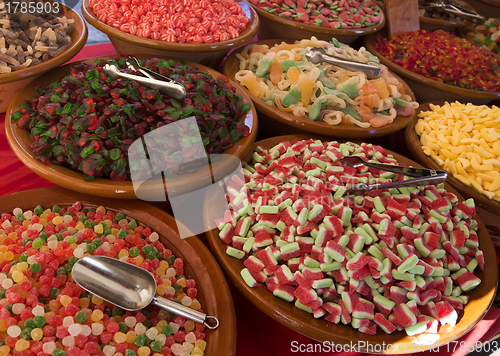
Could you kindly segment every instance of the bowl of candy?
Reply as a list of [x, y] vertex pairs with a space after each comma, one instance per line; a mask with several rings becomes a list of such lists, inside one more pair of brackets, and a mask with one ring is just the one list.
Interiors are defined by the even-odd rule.
[[14, 96], [31, 81], [38, 76], [47, 71], [57, 67], [74, 57], [84, 46], [87, 38], [87, 28], [84, 21], [78, 13], [58, 2], [53, 1], [39, 2], [45, 8], [35, 7], [32, 14], [22, 13], [18, 2], [2, 1], [0, 5], [0, 29], [4, 35], [0, 40], [0, 113], [5, 112]]
[[[465, 197], [474, 199], [476, 205], [496, 215], [500, 215], [500, 175], [497, 170], [499, 165], [498, 158], [500, 151], [499, 136], [498, 132], [500, 128], [494, 117], [499, 114], [498, 106], [476, 105], [469, 103], [435, 101], [422, 104], [417, 111], [416, 118], [406, 127], [405, 138], [409, 149], [419, 162], [425, 166], [434, 169], [445, 169], [449, 175], [448, 182]], [[445, 147], [441, 147], [441, 138], [445, 138], [450, 143]], [[477, 130], [478, 138], [471, 134]], [[463, 145], [467, 145], [466, 151]]]
[[[292, 329], [315, 340], [336, 345], [356, 345], [356, 352], [401, 354], [425, 351], [444, 345], [464, 335], [484, 316], [492, 303], [498, 278], [496, 258], [492, 241], [485, 227], [477, 221], [473, 199], [465, 201], [446, 183], [384, 188], [384, 184], [398, 181], [398, 174], [362, 166], [356, 168], [344, 164], [346, 155], [393, 165], [420, 167], [416, 162], [372, 144], [314, 140], [308, 135], [290, 135], [266, 139], [255, 143], [254, 152], [245, 158], [244, 184], [231, 178], [231, 189], [207, 197], [205, 215], [208, 221], [214, 218], [218, 227], [207, 234], [210, 247], [221, 266], [237, 287], [250, 301], [275, 320]], [[439, 235], [431, 227], [436, 216], [443, 222], [441, 233], [460, 236], [458, 243], [454, 236], [440, 246]], [[482, 261], [470, 272], [465, 268], [474, 257]], [[228, 210], [225, 214], [212, 215], [218, 203]], [[473, 227], [466, 239], [460, 224]], [[376, 188], [363, 193], [363, 183]], [[452, 223], [452, 215], [461, 215], [460, 222]], [[441, 266], [435, 261], [456, 261]], [[439, 214], [435, 208], [442, 204]]]
[[441, 30], [431, 32], [424, 30], [419, 30], [398, 35], [390, 39], [378, 35], [365, 38], [364, 44], [368, 50], [377, 56], [384, 65], [404, 78], [412, 89], [418, 102], [426, 102], [436, 100], [453, 100], [468, 101], [478, 104], [485, 104], [500, 97], [500, 85], [496, 74], [500, 66], [500, 61], [490, 52], [468, 41]]
[[244, 44], [249, 41], [257, 34], [259, 27], [259, 18], [255, 11], [243, 0], [236, 0], [227, 1], [213, 0], [201, 2], [195, 1], [187, 1], [185, 5], [174, 3], [163, 5], [148, 3], [137, 7], [128, 2], [128, 5], [112, 6], [110, 2], [99, 0], [87, 0], [82, 3], [82, 13], [85, 19], [94, 27], [107, 34], [117, 53], [127, 55], [136, 54], [184, 59], [216, 68], [228, 52], [233, 48]]
[[489, 50], [498, 57], [500, 56], [500, 49], [499, 45], [500, 39], [500, 18], [490, 18], [482, 24], [473, 24], [463, 28], [457, 29], [457, 35], [470, 41], [476, 44], [481, 47]]
[[[7, 114], [7, 136], [12, 148], [21, 161], [39, 175], [63, 187], [93, 195], [116, 198], [143, 199], [150, 201], [166, 201], [166, 194], [173, 196], [197, 189], [212, 183], [212, 174], [224, 169], [226, 161], [215, 159], [221, 155], [242, 158], [255, 140], [257, 129], [257, 115], [250, 98], [230, 80], [214, 70], [196, 63], [147, 57], [129, 58], [107, 56], [71, 63], [46, 74], [37, 80], [37, 88], [25, 87], [12, 102]], [[142, 76], [142, 72], [164, 79], [156, 80]], [[151, 83], [159, 85], [155, 90]]]
[[[136, 200], [112, 200], [94, 197], [57, 187], [50, 187], [18, 192], [0, 197], [2, 208], [1, 250], [5, 256], [0, 262], [4, 271], [1, 287], [9, 290], [0, 309], [9, 326], [0, 332], [5, 343], [1, 352], [13, 353], [26, 351], [59, 355], [77, 355], [82, 352], [92, 354], [99, 351], [105, 354], [128, 353], [133, 350], [140, 355], [159, 353], [165, 354], [234, 355], [236, 347], [236, 323], [232, 299], [223, 274], [210, 252], [196, 236], [182, 240], [177, 232], [175, 219], [160, 209]], [[125, 310], [85, 290], [72, 279], [73, 266], [91, 256], [107, 257], [120, 260], [146, 270], [154, 276], [157, 295], [177, 302], [188, 308], [199, 311], [218, 319], [220, 325], [212, 330], [214, 324], [207, 325], [171, 313], [152, 305], [133, 311]], [[20, 239], [23, 232], [30, 231], [14, 254], [7, 241]], [[11, 315], [9, 303], [13, 303], [15, 310]]]
[[279, 38], [284, 39], [292, 39], [309, 38], [313, 35], [319, 39], [330, 41], [334, 37], [341, 42], [350, 44], [361, 36], [377, 32], [382, 29], [386, 21], [383, 11], [370, 0], [359, 0], [331, 1], [325, 0], [315, 1], [299, 0], [271, 1], [267, 2], [256, 0], [249, 0], [252, 6], [259, 15], [260, 21], [259, 38], [262, 40]]
[[356, 50], [335, 40], [329, 42], [313, 38], [297, 41], [276, 39], [259, 41], [238, 49], [231, 53], [224, 65], [224, 73], [245, 88], [257, 108], [260, 117], [259, 124], [269, 133], [278, 134], [304, 132], [311, 132], [318, 135], [356, 139], [386, 135], [404, 128], [412, 120], [414, 109], [418, 106], [411, 90], [403, 81], [378, 62], [378, 59], [363, 48]]

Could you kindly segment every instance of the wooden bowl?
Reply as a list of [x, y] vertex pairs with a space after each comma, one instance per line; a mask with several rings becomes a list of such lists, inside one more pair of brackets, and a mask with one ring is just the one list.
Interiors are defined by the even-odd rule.
[[[389, 334], [380, 331], [375, 335], [362, 334], [349, 325], [333, 324], [321, 319], [316, 319], [310, 314], [297, 308], [293, 304], [276, 297], [262, 284], [255, 288], [250, 288], [243, 280], [240, 275], [240, 271], [244, 268], [242, 261], [229, 256], [225, 253], [226, 245], [218, 236], [218, 228], [207, 232], [208, 242], [211, 250], [223, 269], [241, 293], [266, 314], [283, 325], [299, 333], [318, 341], [332, 343], [336, 345], [355, 345], [355, 352], [367, 352], [371, 353], [378, 348], [377, 353], [398, 354], [411, 353], [437, 349], [437, 344], [422, 346], [414, 344], [415, 336], [409, 336], [404, 332], [396, 332]], [[480, 247], [484, 253], [485, 261], [485, 272], [477, 272], [478, 277], [482, 280], [480, 285], [468, 293], [470, 300], [455, 327], [441, 327], [439, 347], [459, 338], [472, 329], [486, 314], [494, 298], [498, 277], [497, 259], [494, 247], [486, 228], [481, 224], [478, 232]], [[270, 148], [281, 142], [297, 139], [308, 139], [314, 137], [310, 135], [290, 135], [266, 139], [255, 143], [254, 148], [258, 145]], [[219, 196], [209, 195], [206, 200], [205, 219], [211, 219], [211, 212], [215, 210], [213, 205], [221, 201]], [[400, 162], [420, 168], [420, 165], [396, 153], [386, 150]], [[462, 200], [459, 194], [447, 184], [446, 189], [456, 194]], [[360, 339], [365, 342], [364, 347], [360, 343]], [[251, 158], [251, 150], [246, 160]]]
[[418, 102], [426, 102], [434, 100], [459, 101], [465, 101], [477, 104], [486, 104], [496, 99], [500, 98], [500, 92], [481, 92], [476, 90], [460, 88], [452, 85], [442, 83], [415, 73], [403, 68], [384, 57], [374, 48], [373, 43], [375, 39], [375, 35], [369, 35], [364, 40], [364, 46], [373, 54], [377, 56], [384, 65], [404, 78], [413, 91]]
[[477, 11], [479, 13], [487, 18], [496, 18], [500, 17], [500, 0], [464, 0], [469, 4], [474, 7]]
[[301, 23], [296, 21], [283, 18], [269, 13], [250, 4], [259, 16], [260, 22], [259, 39], [263, 40], [280, 38], [296, 40], [310, 38], [313, 36], [321, 40], [330, 41], [334, 37], [339, 41], [346, 44], [351, 44], [359, 37], [378, 32], [384, 27], [386, 20], [384, 12], [379, 8], [381, 19], [379, 23], [373, 26], [357, 29], [335, 29], [327, 28]]
[[[286, 133], [300, 133], [307, 132], [330, 137], [345, 138], [361, 140], [366, 138], [383, 136], [393, 133], [402, 129], [412, 120], [413, 116], [397, 116], [391, 124], [376, 128], [375, 127], [363, 128], [351, 125], [330, 125], [326, 123], [309, 120], [289, 113], [283, 112], [266, 104], [261, 99], [250, 93], [246, 88], [242, 88], [252, 100], [256, 107], [259, 114], [260, 125], [270, 129], [273, 134], [278, 135]], [[245, 47], [241, 47], [232, 52], [225, 61], [223, 71], [225, 75], [235, 81], [235, 75], [239, 70], [239, 64], [240, 60], [235, 55], [242, 52]], [[253, 43], [257, 45], [262, 44], [269, 45], [270, 47], [283, 41], [291, 43], [295, 41], [273, 39], [260, 41]], [[393, 73], [392, 74], [402, 83], [405, 91], [414, 101], [414, 96], [412, 91], [408, 85], [398, 76]], [[264, 119], [267, 123], [262, 123]]]
[[183, 59], [202, 64], [211, 67], [216, 68], [225, 56], [231, 49], [249, 42], [257, 33], [259, 28], [259, 18], [257, 14], [250, 5], [243, 0], [236, 0], [250, 20], [246, 27], [237, 38], [231, 40], [219, 42], [195, 44], [181, 43], [171, 43], [159, 40], [148, 39], [130, 34], [119, 30], [100, 21], [99, 21], [89, 4], [89, 0], [82, 1], [82, 13], [85, 19], [93, 26], [107, 35], [118, 54], [133, 55], [146, 55], [158, 57], [158, 56]]
[[51, 207], [56, 204], [62, 207], [67, 207], [78, 201], [84, 206], [96, 208], [102, 206], [115, 212], [122, 212], [129, 218], [135, 219], [139, 224], [149, 227], [160, 235], [160, 241], [176, 255], [184, 260], [186, 275], [196, 280], [198, 292], [197, 296], [205, 313], [215, 316], [219, 319], [220, 325], [216, 330], [205, 330], [207, 346], [204, 355], [235, 355], [236, 347], [236, 321], [232, 298], [223, 273], [207, 247], [195, 236], [184, 239], [181, 239], [177, 231], [176, 220], [170, 215], [160, 209], [141, 201], [133, 200], [121, 200], [105, 199], [71, 191], [58, 187], [51, 187], [23, 191], [1, 196], [0, 199], [1, 211], [11, 213], [14, 208], [19, 207], [25, 210], [32, 210], [38, 205], [45, 207]]
[[[408, 125], [405, 131], [405, 140], [410, 151], [423, 166], [430, 169], [443, 170], [443, 167], [439, 166], [433, 159], [423, 153], [420, 142], [420, 138], [415, 131], [415, 126], [419, 119], [418, 114], [424, 111], [432, 111], [430, 108], [430, 104], [443, 106], [444, 101], [432, 101], [420, 105], [420, 106], [416, 112], [414, 120]], [[465, 185], [451, 175], [449, 175], [447, 181], [454, 188], [467, 198], [473, 198], [476, 204], [480, 207], [496, 215], [500, 216], [500, 202], [492, 200], [481, 194], [474, 189]]]
[[[11, 119], [11, 115], [19, 109], [21, 104], [26, 100], [30, 100], [38, 94], [31, 85], [22, 90], [12, 102], [6, 115], [6, 135], [9, 143], [14, 152], [23, 163], [40, 176], [60, 186], [76, 191], [103, 197], [125, 199], [137, 199], [133, 183], [129, 181], [115, 181], [105, 178], [97, 178], [92, 181], [85, 181], [83, 174], [61, 166], [51, 163], [47, 165], [38, 160], [30, 148], [29, 131], [18, 128], [16, 122]], [[230, 81], [236, 88], [237, 94], [241, 96], [243, 101], [251, 104], [251, 108], [243, 120], [250, 129], [249, 135], [241, 139], [223, 154], [234, 155], [240, 159], [244, 157], [250, 147], [255, 141], [257, 133], [257, 114], [250, 98], [234, 82]], [[197, 189], [212, 183], [212, 176], [203, 174], [202, 169], [194, 173], [180, 175], [175, 178], [168, 178], [167, 182], [170, 192], [174, 191], [179, 194]], [[42, 84], [47, 85], [59, 79], [68, 72], [70, 67], [78, 63], [94, 63], [96, 58], [91, 58], [86, 60], [65, 65], [50, 72], [37, 79], [36, 84]], [[162, 180], [152, 180], [150, 184], [141, 186], [141, 198], [150, 197], [149, 201], [160, 201], [154, 198], [159, 191], [164, 192], [165, 188]], [[200, 70], [207, 70], [212, 76], [217, 77], [220, 73], [210, 68], [192, 62], [186, 61], [189, 65], [198, 66]], [[213, 173], [227, 169], [223, 160], [212, 164]], [[105, 56], [97, 58], [110, 58], [115, 56]], [[143, 59], [151, 56], [136, 56]]]
[[72, 44], [63, 52], [59, 56], [52, 58], [37, 65], [9, 73], [0, 74], [0, 113], [6, 112], [7, 108], [18, 92], [26, 86], [30, 82], [37, 77], [50, 70], [57, 67], [66, 62], [78, 54], [78, 52], [82, 49], [86, 42], [88, 33], [86, 25], [81, 16], [75, 11], [63, 4], [59, 4], [63, 7], [63, 15], [70, 19], [74, 20], [75, 28], [71, 34]]

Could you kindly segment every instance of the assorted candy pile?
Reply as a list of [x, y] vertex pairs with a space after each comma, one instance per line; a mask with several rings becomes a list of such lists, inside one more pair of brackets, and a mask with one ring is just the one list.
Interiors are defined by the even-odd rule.
[[286, 19], [290, 19], [302, 23], [326, 28], [341, 29], [353, 29], [369, 27], [378, 24], [381, 19], [379, 7], [374, 5], [371, 0], [318, 0], [314, 1], [302, 0], [250, 0], [251, 4], [267, 12]]
[[162, 2], [137, 0], [128, 1], [112, 0], [90, 0], [89, 4], [99, 20], [121, 31], [141, 37], [168, 42], [181, 43], [191, 43], [195, 44], [204, 43], [222, 42], [237, 38], [250, 21], [238, 3], [233, 0], [202, 0], [166, 1]]
[[72, 266], [81, 258], [91, 255], [103, 255], [137, 265], [151, 272], [155, 277], [158, 294], [194, 309], [201, 310], [200, 302], [196, 298], [198, 293], [195, 281], [184, 276], [184, 264], [182, 258], [176, 258], [159, 240], [159, 235], [147, 227], [139, 226], [135, 220], [127, 219], [123, 213], [115, 213], [104, 208], [88, 209], [76, 203], [66, 209], [56, 205], [49, 209], [38, 206], [34, 210], [23, 211], [17, 207], [12, 213], [1, 213], [0, 246], [0, 354], [28, 356], [39, 355], [68, 356], [130, 356], [203, 355], [206, 346], [204, 326], [154, 307], [149, 307], [138, 312], [127, 312], [85, 291], [74, 282], [71, 276]]
[[464, 39], [459, 38], [447, 32], [440, 30], [433, 32], [421, 30], [397, 35], [390, 39], [378, 35], [373, 44], [375, 48], [380, 54], [396, 64], [419, 75], [447, 84], [456, 86], [461, 88], [492, 92], [500, 92], [500, 82], [498, 78], [498, 71], [500, 67], [500, 62], [492, 53]]
[[[131, 168], [140, 172], [142, 167], [129, 167], [128, 149], [136, 139], [156, 129], [187, 117], [195, 116], [198, 126], [196, 135], [178, 134], [171, 140], [157, 138], [158, 145], [163, 145], [168, 157], [180, 158], [193, 154], [194, 147], [203, 146], [207, 153], [219, 153], [229, 148], [242, 137], [249, 135], [249, 128], [241, 121], [252, 105], [243, 102], [225, 76], [214, 78], [207, 72], [180, 62], [153, 58], [139, 62], [147, 67], [182, 84], [188, 93], [183, 101], [178, 101], [156, 90], [143, 87], [134, 81], [122, 78], [112, 79], [102, 71], [106, 64], [114, 65], [124, 72], [134, 73], [127, 69], [125, 57], [106, 60], [98, 59], [92, 64], [79, 63], [71, 67], [70, 72], [60, 80], [49, 85], [37, 87], [40, 95], [22, 104], [20, 110], [11, 116], [19, 128], [30, 130], [30, 147], [40, 161], [62, 165], [83, 173], [86, 180], [92, 180], [96, 177], [104, 177], [113, 180], [129, 180]], [[196, 170], [192, 165], [183, 165], [165, 172], [168, 177]]]
[[467, 32], [465, 38], [479, 46], [488, 48], [491, 51], [496, 54], [500, 54], [500, 49], [499, 45], [500, 41], [500, 18], [489, 18], [485, 23], [480, 25], [474, 24], [466, 28]]
[[217, 221], [220, 237], [227, 245], [227, 255], [243, 260], [241, 276], [251, 288], [263, 282], [271, 293], [318, 317], [333, 323], [349, 324], [363, 333], [374, 334], [380, 329], [387, 333], [404, 329], [409, 336], [424, 332], [437, 333], [440, 324], [454, 326], [469, 297], [464, 293], [476, 287], [481, 281], [473, 272], [477, 269], [484, 270], [484, 256], [479, 246], [473, 199], [461, 203], [455, 194], [445, 191], [443, 185], [378, 189], [359, 195], [349, 194], [349, 188], [362, 184], [374, 185], [403, 180], [403, 176], [366, 167], [354, 168], [342, 165], [338, 160], [345, 156], [352, 155], [383, 163], [398, 164], [382, 147], [364, 143], [360, 144], [306, 140], [281, 143], [270, 149], [258, 146], [253, 155], [253, 165], [244, 166], [245, 183], [233, 176], [227, 184], [229, 207], [224, 219]]

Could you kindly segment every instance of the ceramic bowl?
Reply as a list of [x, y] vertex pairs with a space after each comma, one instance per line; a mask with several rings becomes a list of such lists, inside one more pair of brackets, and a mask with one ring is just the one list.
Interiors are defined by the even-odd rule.
[[[375, 127], [363, 128], [352, 125], [330, 125], [326, 123], [314, 121], [281, 111], [266, 104], [260, 99], [252, 94], [245, 88], [243, 89], [252, 100], [259, 113], [259, 125], [264, 133], [268, 136], [308, 132], [323, 136], [354, 139], [360, 140], [375, 137], [384, 136], [403, 129], [412, 119], [413, 116], [397, 116], [392, 123], [379, 127]], [[235, 75], [239, 70], [239, 64], [240, 60], [235, 55], [242, 52], [244, 48], [242, 47], [232, 52], [225, 61], [223, 70], [225, 75], [235, 81]], [[283, 41], [291, 43], [295, 41], [272, 39], [255, 42], [254, 44], [264, 44], [270, 47]], [[405, 92], [414, 99], [413, 93], [409, 86], [398, 76], [392, 73], [403, 85]]]
[[[132, 181], [115, 181], [105, 178], [97, 178], [92, 181], [85, 181], [83, 174], [61, 166], [51, 163], [47, 165], [38, 160], [30, 148], [29, 132], [18, 128], [16, 122], [11, 120], [12, 113], [18, 111], [21, 104], [26, 100], [30, 100], [38, 94], [31, 85], [22, 90], [11, 103], [6, 116], [6, 127], [7, 139], [14, 152], [23, 163], [40, 176], [58, 185], [72, 190], [103, 197], [126, 199], [133, 199], [137, 198]], [[168, 189], [180, 194], [200, 188], [212, 182], [211, 174], [205, 174], [200, 170], [194, 173], [184, 174], [174, 178], [168, 178]], [[239, 140], [229, 149], [222, 153], [243, 159], [250, 146], [254, 143], [257, 133], [257, 116], [255, 108], [252, 104], [251, 108], [243, 120], [250, 129], [249, 135]], [[48, 85], [68, 73], [70, 67], [80, 62], [93, 63], [96, 58], [91, 58], [86, 60], [65, 65], [50, 72], [37, 79], [36, 83]], [[150, 180], [151, 184], [141, 186], [141, 198], [150, 197], [149, 201], [153, 201], [159, 190], [166, 191], [162, 180]], [[190, 65], [198, 66], [200, 70], [207, 70], [215, 79], [220, 73], [207, 67], [191, 62], [185, 62]], [[212, 172], [224, 171], [226, 162], [222, 161], [212, 164]], [[251, 100], [235, 83], [231, 82], [236, 88], [237, 94], [241, 96], [243, 101], [251, 104]], [[149, 57], [143, 56], [136, 56], [143, 59]], [[111, 58], [111, 56], [97, 58]]]
[[[443, 167], [439, 166], [432, 158], [424, 154], [420, 141], [420, 138], [415, 131], [415, 126], [419, 119], [418, 114], [424, 111], [431, 111], [429, 104], [432, 104], [442, 106], [445, 101], [432, 101], [420, 105], [416, 112], [414, 120], [408, 125], [405, 131], [405, 139], [407, 146], [418, 162], [430, 169], [443, 170]], [[451, 175], [449, 174], [447, 182], [457, 190], [466, 198], [473, 198], [476, 204], [477, 205], [493, 214], [500, 216], [500, 202], [488, 198], [474, 189], [465, 185]]]
[[204, 355], [235, 355], [236, 349], [236, 321], [232, 298], [225, 277], [213, 256], [203, 242], [195, 236], [183, 239], [179, 236], [175, 218], [160, 209], [141, 201], [133, 200], [119, 200], [105, 199], [71, 191], [58, 187], [51, 187], [23, 191], [1, 196], [0, 198], [1, 212], [11, 212], [14, 208], [19, 207], [24, 210], [32, 210], [38, 205], [45, 207], [51, 207], [56, 204], [62, 207], [68, 207], [79, 201], [83, 206], [96, 208], [102, 206], [115, 212], [122, 212], [129, 218], [133, 218], [141, 225], [149, 227], [160, 235], [160, 241], [178, 257], [183, 258], [185, 265], [185, 274], [196, 280], [196, 286], [199, 292], [197, 296], [205, 313], [217, 317], [221, 325], [215, 330], [205, 330], [207, 346]]
[[251, 40], [257, 34], [259, 27], [259, 17], [253, 8], [243, 0], [237, 1], [247, 16], [250, 20], [245, 29], [241, 32], [239, 37], [231, 40], [220, 42], [195, 44], [179, 43], [171, 43], [159, 40], [148, 39], [130, 34], [119, 30], [100, 21], [99, 21], [89, 4], [89, 0], [82, 1], [82, 13], [85, 19], [93, 26], [107, 35], [118, 54], [133, 55], [141, 55], [158, 56], [183, 59], [202, 64], [211, 67], [216, 68], [225, 56], [231, 49], [244, 44]]
[[[219, 237], [219, 229], [214, 229], [207, 233], [208, 242], [211, 250], [225, 272], [243, 295], [266, 314], [288, 328], [315, 340], [322, 342], [328, 342], [336, 345], [355, 345], [357, 352], [400, 354], [413, 353], [429, 350], [437, 350], [437, 342], [432, 345], [420, 346], [414, 343], [417, 336], [408, 336], [404, 331], [387, 334], [381, 331], [374, 335], [362, 334], [350, 325], [333, 324], [321, 319], [315, 319], [312, 315], [297, 308], [293, 305], [275, 296], [262, 284], [255, 288], [250, 288], [243, 280], [240, 275], [240, 271], [244, 268], [242, 261], [232, 257], [226, 254], [226, 245]], [[470, 301], [466, 306], [455, 327], [448, 326], [440, 328], [439, 337], [439, 347], [461, 337], [469, 331], [485, 316], [494, 298], [498, 277], [497, 259], [493, 244], [486, 228], [481, 224], [478, 232], [480, 248], [484, 253], [485, 261], [485, 272], [477, 272], [478, 277], [483, 281], [479, 286], [467, 293], [470, 297]], [[297, 139], [308, 139], [315, 136], [307, 135], [288, 135], [263, 140], [255, 143], [253, 147], [260, 146], [270, 148], [281, 142]], [[217, 195], [209, 195], [206, 200], [205, 219], [210, 220], [216, 204], [221, 201]], [[386, 150], [400, 162], [417, 167], [421, 165], [396, 153]], [[454, 189], [446, 184], [446, 189], [456, 194], [462, 199]], [[364, 344], [360, 344], [360, 340], [364, 340]], [[247, 160], [251, 158], [249, 153]]]
[[380, 31], [384, 26], [386, 22], [385, 16], [382, 10], [379, 11], [381, 18], [379, 23], [373, 26], [357, 29], [335, 29], [327, 28], [301, 23], [296, 21], [283, 18], [269, 13], [250, 4], [257, 13], [260, 19], [259, 39], [263, 40], [279, 38], [296, 40], [301, 39], [310, 38], [314, 36], [319, 39], [329, 41], [334, 37], [339, 41], [343, 43], [350, 44], [360, 37]]
[[419, 103], [437, 100], [456, 101], [454, 100], [471, 102], [477, 104], [486, 104], [496, 99], [500, 98], [500, 92], [483, 92], [475, 90], [461, 88], [451, 85], [442, 83], [415, 73], [403, 68], [384, 57], [374, 48], [373, 43], [375, 39], [375, 34], [364, 38], [364, 45], [370, 52], [378, 57], [383, 64], [403, 78], [411, 88], [415, 94], [416, 99]]
[[57, 67], [66, 62], [78, 54], [85, 44], [87, 39], [87, 27], [81, 16], [75, 11], [62, 4], [63, 13], [66, 17], [74, 20], [75, 28], [71, 34], [72, 44], [63, 52], [59, 56], [52, 58], [37, 65], [9, 73], [0, 74], [0, 113], [5, 112], [17, 93], [21, 91], [26, 85], [37, 77], [50, 70]]

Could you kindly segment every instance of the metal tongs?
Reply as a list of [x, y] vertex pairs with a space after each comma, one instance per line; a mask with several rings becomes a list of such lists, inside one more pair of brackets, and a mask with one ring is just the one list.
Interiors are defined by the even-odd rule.
[[347, 191], [351, 193], [376, 189], [384, 189], [409, 186], [428, 185], [438, 184], [446, 181], [448, 174], [444, 171], [439, 171], [420, 168], [407, 167], [371, 162], [369, 162], [358, 156], [345, 156], [338, 161], [343, 165], [353, 167], [357, 167], [363, 165], [369, 167], [386, 171], [411, 177], [414, 177], [414, 179], [400, 181], [377, 185], [371, 185], [363, 184], [349, 188]]
[[452, 0], [436, 0], [438, 1], [426, 2], [421, 6], [430, 11], [441, 11], [458, 17], [467, 20], [477, 23], [484, 23], [486, 20], [486, 18], [476, 12], [467, 9], [463, 6]]
[[129, 57], [126, 62], [129, 69], [140, 72], [146, 76], [146, 77], [125, 73], [120, 71], [119, 68], [114, 65], [107, 64], [103, 67], [103, 71], [110, 77], [114, 79], [119, 77], [135, 81], [142, 85], [152, 89], [159, 90], [160, 92], [177, 100], [184, 100], [186, 96], [186, 90], [183, 85], [175, 81], [149, 69], [145, 67], [140, 66], [139, 63], [135, 57]]
[[365, 73], [367, 77], [371, 79], [380, 77], [382, 73], [382, 68], [374, 65], [362, 63], [355, 61], [339, 58], [332, 55], [328, 54], [324, 48], [320, 47], [312, 47], [306, 55], [306, 59], [315, 64], [325, 62], [339, 67], [345, 69], [352, 71], [359, 71]]

